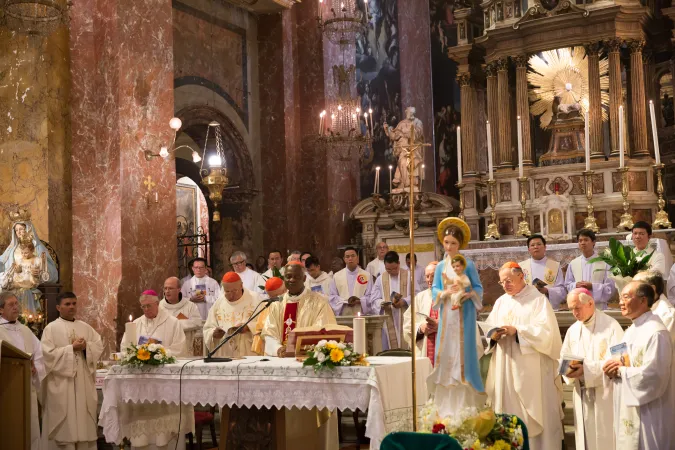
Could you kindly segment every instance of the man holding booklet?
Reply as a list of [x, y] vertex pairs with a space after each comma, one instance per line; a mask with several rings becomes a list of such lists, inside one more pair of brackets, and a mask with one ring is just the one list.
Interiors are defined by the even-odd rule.
[[559, 371], [567, 385], [574, 385], [573, 401], [574, 409], [575, 441], [577, 450], [612, 450], [616, 447], [613, 425], [613, 384], [603, 377], [602, 363], [610, 358], [610, 348], [621, 342], [624, 332], [616, 320], [595, 307], [595, 303], [590, 291], [584, 288], [576, 288], [567, 295], [567, 305], [577, 321], [568, 329], [562, 347]]

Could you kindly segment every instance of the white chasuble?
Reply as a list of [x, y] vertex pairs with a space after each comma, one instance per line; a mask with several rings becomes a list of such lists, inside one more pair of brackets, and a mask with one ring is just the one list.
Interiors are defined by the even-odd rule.
[[220, 294], [221, 290], [220, 285], [217, 281], [207, 276], [200, 278], [194, 276], [184, 283], [181, 292], [184, 298], [189, 301], [196, 294], [201, 293], [205, 296], [204, 301], [199, 303], [195, 303], [203, 320], [207, 319], [208, 312], [215, 302]]
[[[411, 315], [411, 308], [407, 309], [404, 314], [403, 335], [405, 341], [410, 348], [411, 344], [411, 328], [415, 330], [416, 336], [420, 326], [426, 323], [425, 317], [417, 313], [421, 313], [428, 316], [431, 314], [431, 308], [433, 303], [432, 298], [432, 290], [429, 288], [418, 293], [415, 297], [415, 305], [416, 317], [412, 318]], [[420, 356], [427, 356], [427, 345], [428, 337], [424, 336], [423, 338], [416, 341], [417, 348], [420, 352]]]
[[498, 298], [486, 322], [495, 327], [510, 325], [515, 327], [517, 332], [516, 336], [505, 336], [496, 342], [488, 338], [489, 347], [486, 353], [493, 352], [486, 383], [486, 390], [489, 400], [497, 413], [516, 414], [526, 425], [529, 433], [530, 449], [559, 449], [563, 438], [561, 401], [562, 391], [557, 374], [557, 364], [562, 344], [556, 318], [548, 299], [532, 286], [526, 285], [520, 292], [513, 296], [505, 294]]
[[602, 366], [610, 357], [610, 348], [622, 341], [624, 332], [617, 321], [598, 309], [587, 322], [576, 321], [567, 331], [560, 356], [567, 354], [583, 357], [583, 376], [578, 379], [563, 378], [567, 384], [574, 386], [573, 398], [576, 450], [614, 450], [615, 440], [613, 425], [613, 384], [603, 373]]
[[[158, 339], [165, 348], [173, 357], [187, 356], [187, 347], [185, 334], [179, 320], [170, 315], [165, 309], [160, 308], [156, 317], [152, 319], [150, 319], [144, 315], [132, 321], [136, 324], [136, 334], [139, 339], [143, 336]], [[122, 343], [127, 342], [127, 337], [125, 333], [122, 339]]]
[[670, 335], [671, 341], [675, 347], [675, 307], [670, 303], [666, 297], [662, 294], [658, 300], [653, 304], [651, 309], [654, 314], [660, 318]]
[[630, 360], [630, 367], [620, 367], [619, 375], [614, 382], [614, 427], [617, 438], [616, 450], [658, 450], [675, 448], [675, 427], [672, 422], [675, 415], [675, 394], [673, 387], [674, 372], [672, 362], [673, 351], [670, 336], [660, 319], [649, 310], [633, 321], [632, 325], [625, 332], [623, 342], [627, 343]]
[[[204, 341], [211, 352], [227, 335], [230, 329], [244, 324], [253, 314], [261, 299], [257, 294], [245, 288], [241, 299], [231, 303], [223, 295], [211, 309], [204, 327]], [[237, 335], [220, 348], [214, 356], [221, 357], [239, 357], [256, 355], [252, 350], [253, 337], [255, 333], [256, 320], [253, 320]], [[214, 339], [213, 334], [218, 327], [227, 333], [220, 339]]]
[[[44, 329], [41, 343], [46, 373], [41, 390], [41, 396], [43, 408], [42, 433], [42, 449], [67, 448], [73, 449], [89, 448], [96, 449], [97, 431], [97, 407], [98, 399], [95, 383], [96, 365], [103, 351], [103, 344], [99, 335], [91, 326], [79, 320], [71, 321], [58, 318]], [[82, 351], [74, 351], [71, 343], [82, 337], [86, 342], [86, 349]]]

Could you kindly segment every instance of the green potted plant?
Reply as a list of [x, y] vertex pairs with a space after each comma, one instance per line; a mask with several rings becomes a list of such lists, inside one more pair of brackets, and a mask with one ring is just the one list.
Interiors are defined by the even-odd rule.
[[624, 245], [614, 238], [610, 238], [608, 247], [596, 257], [588, 261], [591, 263], [602, 261], [606, 263], [610, 266], [610, 276], [615, 282], [617, 290], [621, 292], [624, 286], [631, 282], [633, 278], [638, 272], [649, 269], [649, 262], [652, 256], [653, 252], [647, 254], [646, 250], [637, 251], [634, 247]]

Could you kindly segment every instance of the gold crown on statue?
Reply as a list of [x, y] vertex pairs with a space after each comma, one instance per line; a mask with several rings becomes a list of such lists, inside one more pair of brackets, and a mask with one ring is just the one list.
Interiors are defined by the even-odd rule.
[[16, 211], [12, 211], [8, 213], [9, 217], [12, 222], [21, 222], [30, 221], [31, 219], [31, 212], [25, 209], [19, 209]]

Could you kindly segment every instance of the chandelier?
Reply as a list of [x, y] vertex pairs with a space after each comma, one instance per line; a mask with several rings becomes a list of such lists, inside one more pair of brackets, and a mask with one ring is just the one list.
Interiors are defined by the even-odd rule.
[[324, 0], [319, 0], [319, 16], [317, 19], [324, 35], [334, 44], [346, 45], [355, 42], [358, 37], [365, 33], [367, 24], [365, 19], [368, 17], [367, 4], [367, 0], [361, 0], [364, 5], [364, 13], [356, 7], [359, 0], [326, 0], [330, 5], [330, 12], [325, 20], [323, 14]]
[[64, 22], [64, 8], [56, 0], [6, 0], [4, 8], [6, 23], [11, 30], [32, 35], [36, 35], [47, 36], [57, 29], [60, 24]]
[[[223, 191], [229, 183], [227, 176], [220, 125], [217, 121], [213, 121], [208, 124], [204, 147], [204, 156], [201, 160], [201, 165], [200, 174], [202, 178], [202, 183], [209, 191], [209, 199], [214, 203], [213, 222], [220, 222], [219, 204], [223, 201]], [[206, 159], [206, 153], [209, 136], [212, 128], [216, 142], [216, 152], [208, 157], [208, 169], [204, 169], [204, 162]]]

